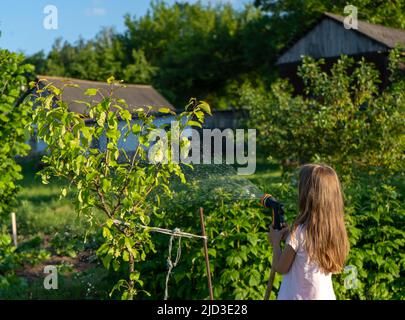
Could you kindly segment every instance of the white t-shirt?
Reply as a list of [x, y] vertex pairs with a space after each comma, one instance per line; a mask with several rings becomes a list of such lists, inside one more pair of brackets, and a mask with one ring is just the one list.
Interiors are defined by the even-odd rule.
[[332, 282], [331, 273], [326, 274], [321, 271], [316, 263], [310, 262], [304, 245], [305, 237], [305, 230], [302, 225], [299, 225], [293, 233], [288, 236], [286, 240], [286, 244], [289, 244], [293, 249], [297, 253], [288, 273], [283, 275], [283, 279], [280, 288], [277, 299], [280, 300], [337, 300], [333, 289]]

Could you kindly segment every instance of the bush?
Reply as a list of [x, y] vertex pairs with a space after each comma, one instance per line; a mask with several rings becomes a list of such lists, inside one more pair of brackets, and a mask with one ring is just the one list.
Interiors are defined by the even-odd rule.
[[[404, 155], [405, 139], [403, 122], [405, 109], [405, 81], [399, 70], [400, 50], [396, 49], [390, 53], [389, 68], [391, 75], [389, 85], [382, 90], [379, 86], [379, 74], [373, 65], [362, 60], [354, 64], [353, 59], [343, 56], [333, 66], [329, 72], [322, 71], [323, 60], [316, 61], [311, 58], [305, 57], [298, 73], [303, 80], [305, 95], [294, 95], [288, 81], [280, 80], [272, 85], [269, 93], [247, 86], [241, 91], [242, 103], [250, 109], [250, 126], [259, 129], [261, 138], [259, 142], [265, 150], [271, 150], [271, 157], [284, 165], [285, 186], [288, 190], [295, 185], [291, 171], [300, 164], [310, 162], [325, 162], [336, 168], [343, 183], [346, 199], [346, 220], [351, 246], [347, 265], [356, 268], [334, 277], [334, 284], [337, 297], [343, 299], [404, 299], [403, 287], [404, 283], [404, 222], [405, 216], [403, 190]], [[357, 280], [352, 279], [357, 271]]]
[[344, 287], [344, 278], [349, 275], [342, 274], [337, 278], [341, 281], [335, 282], [338, 298], [363, 299], [405, 299], [405, 294], [403, 290], [405, 283], [405, 256], [404, 252], [405, 246], [405, 214], [403, 194], [399, 192], [397, 187], [388, 181], [383, 181], [379, 178], [373, 178], [367, 177], [356, 181], [346, 189], [347, 206], [346, 206], [348, 229], [351, 247], [347, 265], [355, 266], [357, 271], [357, 282], [353, 283], [355, 287], [349, 290]]
[[24, 128], [29, 122], [32, 104], [28, 101], [23, 101], [24, 91], [28, 90], [27, 81], [27, 74], [33, 71], [33, 67], [27, 64], [23, 64], [24, 57], [19, 54], [11, 53], [6, 50], [0, 50], [0, 82], [2, 86], [0, 98], [0, 215], [9, 213], [14, 203], [16, 194], [18, 189], [14, 181], [22, 178], [20, 173], [21, 168], [15, 161], [15, 156], [22, 156], [27, 154], [29, 147], [25, 142], [27, 139]]
[[[151, 217], [151, 222], [155, 226], [171, 229], [177, 228], [195, 234], [201, 234], [201, 229], [198, 210], [201, 205], [204, 209], [206, 229], [214, 293], [215, 299], [263, 299], [270, 271], [272, 251], [266, 235], [271, 221], [271, 216], [270, 212], [260, 207], [258, 199], [250, 200], [240, 200], [234, 194], [218, 193], [213, 189], [209, 197], [206, 196], [200, 183], [189, 181], [185, 189], [176, 193], [175, 198], [168, 202], [162, 201], [165, 205], [160, 213]], [[206, 270], [202, 240], [183, 238], [181, 244], [181, 256], [178, 266], [174, 268], [169, 281], [169, 299], [209, 299]], [[153, 240], [157, 252], [139, 266], [145, 282], [146, 290], [151, 293], [153, 298], [163, 298], [167, 268], [168, 246], [169, 236], [161, 235], [154, 235]], [[285, 200], [291, 198], [286, 204], [288, 219], [293, 220], [295, 210], [294, 193], [289, 185], [279, 183], [271, 185], [271, 190]], [[274, 288], [278, 288], [282, 277], [276, 276]], [[172, 260], [174, 260], [177, 249], [177, 241], [172, 251]], [[276, 297], [273, 292], [272, 298]]]
[[384, 170], [388, 172], [404, 171], [404, 157], [405, 139], [403, 127], [403, 120], [405, 116], [405, 79], [399, 76], [399, 50], [393, 50], [390, 55], [391, 84], [380, 92], [378, 72], [373, 65], [362, 60], [355, 64], [353, 59], [343, 56], [333, 66], [329, 72], [322, 71], [323, 60], [316, 61], [310, 57], [305, 57], [298, 73], [304, 84], [305, 95], [294, 95], [288, 81], [282, 80], [276, 81], [267, 92], [246, 86], [241, 90], [241, 104], [250, 109], [250, 127], [259, 129], [259, 143], [266, 150], [271, 150], [270, 156], [286, 165], [290, 163], [304, 163], [318, 161], [323, 161], [337, 168], [340, 173], [348, 174], [357, 170]]
[[22, 257], [15, 251], [11, 238], [7, 233], [7, 229], [3, 223], [4, 219], [8, 219], [8, 215], [15, 204], [15, 198], [18, 191], [18, 187], [15, 182], [22, 178], [21, 171], [21, 167], [16, 163], [15, 158], [27, 154], [29, 147], [25, 142], [27, 138], [24, 127], [29, 123], [30, 113], [32, 105], [29, 101], [23, 101], [24, 94], [27, 89], [27, 75], [33, 71], [33, 66], [23, 63], [24, 57], [19, 54], [12, 53], [6, 50], [0, 50], [0, 81], [1, 85], [0, 106], [0, 298], [3, 294], [3, 290], [12, 287], [23, 287], [27, 285], [20, 277], [16, 276], [14, 270], [21, 265], [21, 261]]
[[[186, 200], [190, 190], [179, 192], [173, 201], [163, 209], [162, 213], [151, 218], [152, 225], [172, 229], [178, 227], [195, 234], [200, 234], [198, 211], [200, 204], [205, 210], [209, 253], [215, 299], [262, 299], [265, 291], [271, 265], [271, 250], [266, 234], [268, 226], [271, 222], [270, 213], [258, 206], [257, 200], [237, 200], [220, 195], [216, 198], [202, 201], [198, 204]], [[381, 177], [367, 178], [368, 184], [359, 178], [348, 186], [344, 186], [346, 199], [346, 218], [351, 247], [346, 266], [355, 267], [357, 272], [357, 278], [353, 280], [353, 274], [347, 271], [333, 276], [333, 283], [337, 299], [404, 299], [404, 247], [405, 243], [403, 197], [391, 181], [380, 184]], [[173, 269], [169, 282], [169, 299], [208, 299], [208, 289], [205, 263], [201, 240], [182, 239], [181, 256], [178, 266]], [[145, 289], [152, 294], [153, 298], [163, 298], [167, 268], [168, 244], [169, 236], [153, 235], [156, 251], [145, 262], [138, 266], [145, 282]], [[291, 224], [298, 210], [296, 174], [286, 174], [282, 183], [273, 184], [269, 187], [285, 204], [287, 220]], [[271, 299], [275, 298], [282, 277], [277, 274]], [[177, 248], [177, 243], [172, 250], [172, 260], [174, 260]], [[197, 189], [191, 190], [198, 195]]]
[[[215, 299], [261, 299], [264, 293], [266, 281], [270, 268], [271, 251], [266, 236], [266, 217], [259, 208], [249, 201], [226, 203], [218, 199], [218, 201], [207, 201], [202, 204], [205, 210], [206, 230], [209, 239], [208, 246]], [[169, 283], [169, 298], [174, 299], [205, 299], [209, 297], [205, 262], [202, 243], [201, 239], [187, 239], [183, 238], [181, 244], [181, 258], [177, 267], [173, 269]], [[141, 265], [141, 272], [144, 276], [148, 291], [152, 293], [153, 298], [163, 298], [167, 268], [168, 236], [156, 235], [154, 237], [157, 253]], [[171, 206], [161, 215], [153, 218], [154, 224], [161, 227], [172, 229], [178, 227], [185, 231], [201, 235], [201, 229], [199, 221], [198, 205], [181, 203]], [[177, 240], [172, 253], [172, 260], [174, 260], [177, 248]]]

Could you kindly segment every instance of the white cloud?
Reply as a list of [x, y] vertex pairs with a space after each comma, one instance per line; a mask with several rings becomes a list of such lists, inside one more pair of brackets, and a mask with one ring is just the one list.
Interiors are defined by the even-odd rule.
[[86, 15], [91, 16], [105, 16], [107, 14], [107, 10], [105, 8], [97, 7], [92, 7], [94, 8], [90, 8], [86, 9]]
[[241, 0], [203, 0], [202, 2], [206, 4], [216, 5], [217, 4], [231, 4], [237, 7], [238, 7], [242, 6], [244, 2]]
[[242, 2], [239, 0], [211, 0], [211, 2], [216, 3], [229, 3], [238, 4]]

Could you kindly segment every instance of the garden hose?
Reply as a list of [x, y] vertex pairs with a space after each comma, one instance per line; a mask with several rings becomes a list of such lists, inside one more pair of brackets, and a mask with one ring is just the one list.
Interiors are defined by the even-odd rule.
[[[283, 204], [277, 201], [274, 197], [269, 194], [264, 194], [260, 200], [261, 205], [266, 208], [270, 208], [272, 211], [272, 228], [276, 230], [281, 230], [285, 225], [285, 220], [284, 213]], [[275, 277], [274, 262], [272, 265], [270, 273], [264, 298], [264, 300], [268, 300], [270, 296], [272, 290]]]

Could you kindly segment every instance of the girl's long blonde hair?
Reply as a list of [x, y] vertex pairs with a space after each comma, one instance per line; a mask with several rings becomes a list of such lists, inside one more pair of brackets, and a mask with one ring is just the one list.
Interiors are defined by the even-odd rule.
[[299, 213], [294, 223], [294, 226], [303, 225], [305, 228], [305, 248], [311, 261], [315, 261], [324, 273], [337, 273], [341, 271], [346, 260], [349, 250], [349, 243], [344, 220], [344, 203], [340, 183], [337, 174], [331, 167], [321, 164], [307, 164], [302, 166], [299, 172]]

